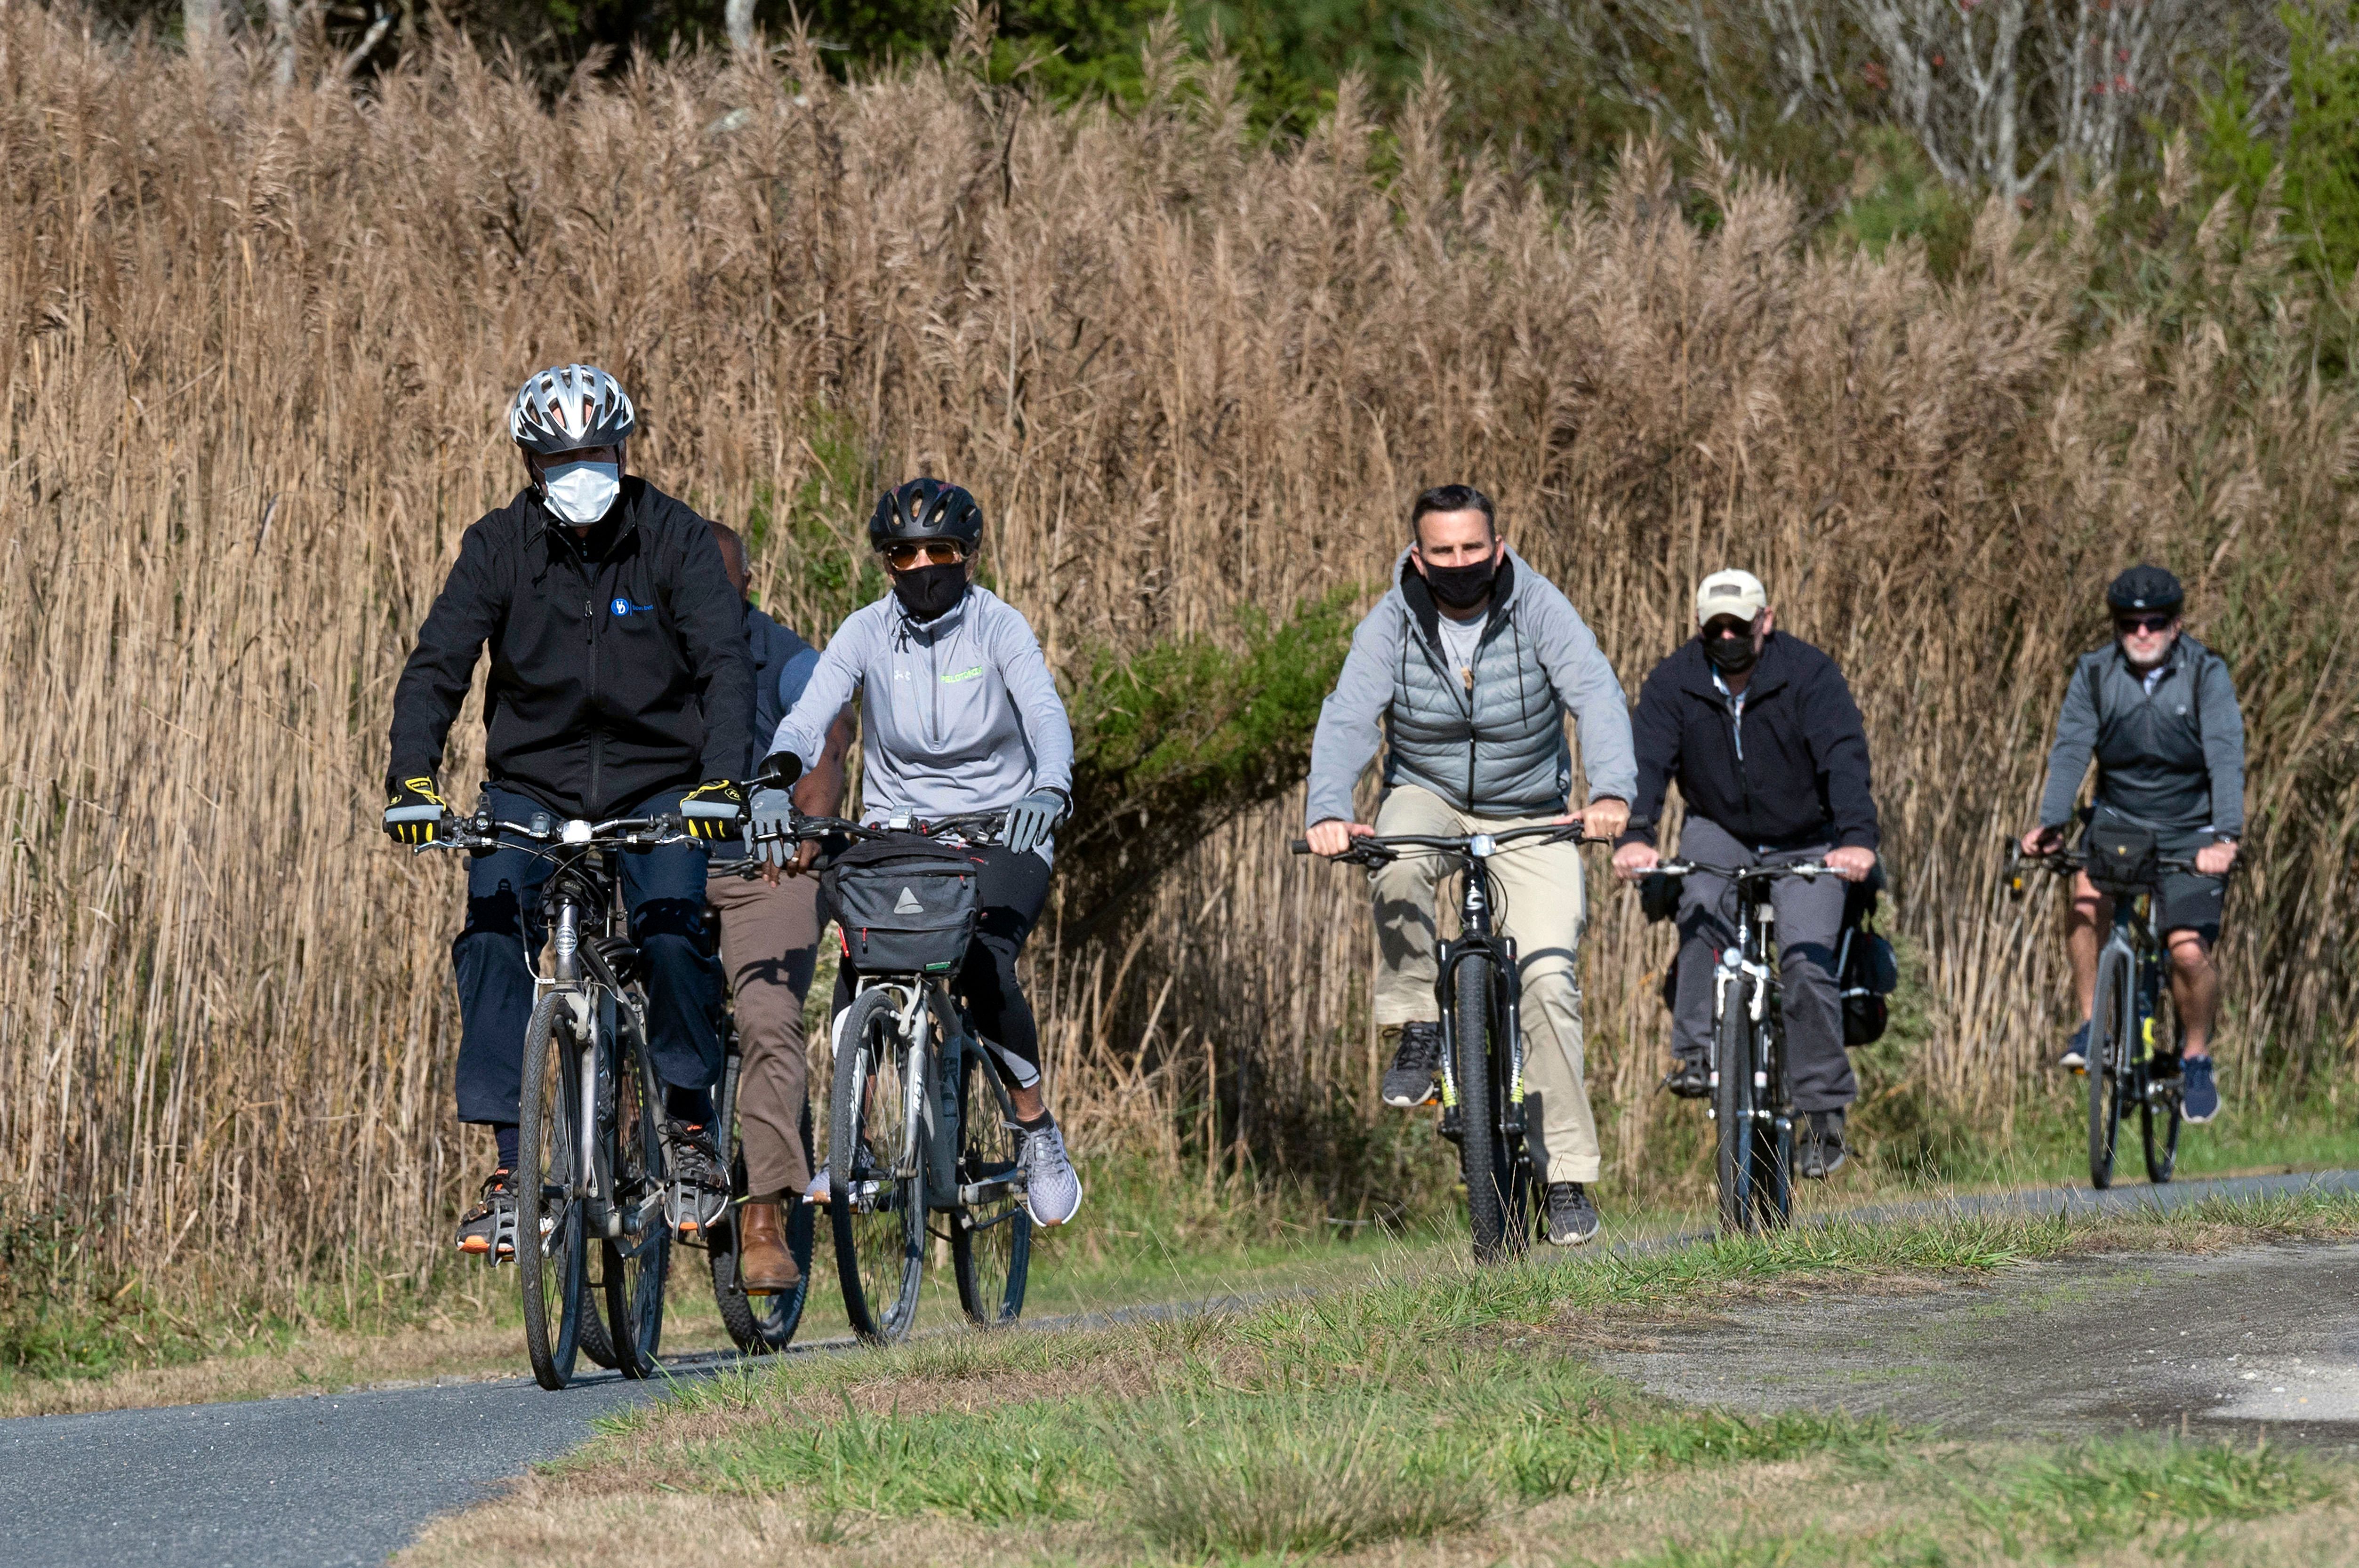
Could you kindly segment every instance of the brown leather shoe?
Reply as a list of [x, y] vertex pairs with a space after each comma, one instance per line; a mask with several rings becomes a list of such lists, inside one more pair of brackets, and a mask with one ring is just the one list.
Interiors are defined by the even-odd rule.
[[740, 1288], [749, 1296], [790, 1292], [799, 1285], [802, 1276], [784, 1240], [779, 1203], [746, 1203], [740, 1207], [739, 1217], [742, 1243], [739, 1260]]

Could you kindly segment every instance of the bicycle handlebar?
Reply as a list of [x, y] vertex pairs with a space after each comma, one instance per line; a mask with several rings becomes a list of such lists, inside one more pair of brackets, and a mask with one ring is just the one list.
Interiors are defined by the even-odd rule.
[[1733, 881], [1745, 880], [1769, 880], [1797, 875], [1811, 881], [1821, 876], [1843, 877], [1839, 869], [1822, 862], [1804, 862], [1742, 868], [1724, 867], [1690, 860], [1660, 860], [1650, 871], [1654, 873], [1675, 878], [1699, 872], [1721, 877]]
[[524, 823], [446, 813], [440, 820], [436, 838], [414, 848], [413, 853], [437, 849], [518, 849], [542, 854], [552, 849], [649, 849], [701, 841], [685, 830], [685, 819], [677, 814], [611, 818], [593, 823], [583, 819], [558, 820], [542, 813]]
[[1005, 811], [961, 814], [934, 819], [909, 818], [905, 826], [889, 822], [875, 827], [839, 817], [790, 814], [784, 832], [754, 831], [750, 837], [756, 844], [810, 841], [832, 837], [871, 840], [886, 838], [897, 833], [910, 833], [928, 838], [956, 836], [968, 842], [981, 844], [992, 842], [1006, 818]]
[[[1550, 841], [1581, 844], [1607, 844], [1610, 838], [1584, 836], [1585, 828], [1581, 823], [1536, 825], [1506, 829], [1495, 833], [1452, 836], [1414, 835], [1360, 835], [1353, 837], [1343, 853], [1328, 858], [1335, 860], [1374, 864], [1397, 860], [1404, 849], [1422, 849], [1473, 858], [1485, 858], [1511, 841], [1544, 838]], [[1307, 838], [1291, 840], [1290, 852], [1297, 855], [1312, 854]]]
[[[2024, 851], [2019, 841], [2010, 839], [2011, 865], [2033, 865], [2060, 877], [2089, 870], [2091, 857], [2085, 849], [2062, 848], [2036, 853]], [[2158, 856], [2155, 862], [2159, 871], [2181, 872], [2224, 881], [2229, 872], [2203, 872], [2192, 857]]]

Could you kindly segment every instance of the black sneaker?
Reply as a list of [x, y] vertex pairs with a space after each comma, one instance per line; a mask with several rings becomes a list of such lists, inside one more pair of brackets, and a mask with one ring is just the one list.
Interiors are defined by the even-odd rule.
[[1711, 1090], [1708, 1070], [1701, 1061], [1680, 1058], [1662, 1081], [1661, 1087], [1678, 1098], [1699, 1099], [1708, 1098]]
[[1600, 1227], [1600, 1216], [1582, 1184], [1568, 1182], [1549, 1184], [1546, 1194], [1548, 1238], [1551, 1244], [1561, 1247], [1582, 1246], [1595, 1237]]
[[455, 1243], [459, 1250], [471, 1256], [489, 1257], [495, 1261], [512, 1261], [515, 1256], [516, 1215], [515, 1177], [511, 1171], [500, 1168], [483, 1183], [478, 1204], [461, 1217]]
[[1386, 1105], [1405, 1109], [1436, 1102], [1437, 1080], [1442, 1048], [1440, 1027], [1436, 1022], [1413, 1022], [1399, 1025], [1397, 1049], [1382, 1082], [1382, 1098]]
[[1848, 1160], [1844, 1139], [1844, 1113], [1839, 1109], [1810, 1114], [1800, 1158], [1800, 1173], [1806, 1179], [1825, 1180]]
[[717, 1145], [709, 1129], [666, 1118], [662, 1134], [670, 1182], [666, 1205], [671, 1226], [684, 1238], [700, 1237], [726, 1214], [730, 1196], [729, 1178], [721, 1167]]

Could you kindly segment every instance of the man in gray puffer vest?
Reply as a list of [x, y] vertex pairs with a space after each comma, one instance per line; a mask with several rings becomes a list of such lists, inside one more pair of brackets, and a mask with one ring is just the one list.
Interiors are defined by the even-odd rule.
[[[1471, 485], [1447, 485], [1419, 494], [1411, 512], [1412, 545], [1396, 563], [1396, 585], [1357, 629], [1336, 689], [1325, 702], [1314, 740], [1306, 812], [1310, 849], [1333, 857], [1357, 834], [1461, 835], [1580, 819], [1591, 837], [1613, 838], [1625, 827], [1636, 774], [1626, 698], [1596, 640], [1563, 594], [1523, 562], [1496, 533], [1493, 503]], [[1560, 842], [1510, 849], [1490, 861], [1504, 913], [1502, 930], [1518, 943], [1528, 1087], [1540, 1107], [1532, 1156], [1547, 1192], [1549, 1239], [1574, 1246], [1595, 1235], [1599, 1217], [1587, 1190], [1601, 1175], [1602, 1157], [1585, 1087], [1577, 953], [1585, 916], [1584, 871], [1577, 845]], [[1436, 893], [1445, 868], [1438, 858], [1408, 856], [1371, 871], [1381, 947], [1375, 1020], [1395, 1047], [1383, 1097], [1397, 1108], [1431, 1103], [1442, 1047], [1436, 993]], [[1389, 736], [1375, 827], [1353, 821], [1353, 785], [1377, 750], [1381, 723]], [[1562, 715], [1576, 718], [1590, 802], [1585, 812], [1566, 816], [1573, 767]]]

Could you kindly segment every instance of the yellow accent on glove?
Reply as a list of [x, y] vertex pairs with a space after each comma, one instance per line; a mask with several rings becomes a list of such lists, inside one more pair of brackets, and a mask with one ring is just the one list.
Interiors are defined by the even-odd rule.
[[437, 839], [440, 817], [450, 810], [447, 804], [438, 792], [430, 775], [406, 779], [388, 795], [383, 827], [397, 844], [416, 847]]
[[724, 780], [707, 783], [683, 795], [682, 814], [689, 834], [699, 838], [714, 841], [741, 832], [746, 792], [739, 783]]

